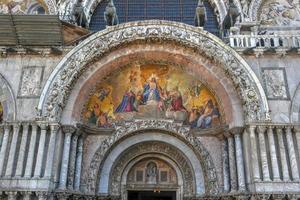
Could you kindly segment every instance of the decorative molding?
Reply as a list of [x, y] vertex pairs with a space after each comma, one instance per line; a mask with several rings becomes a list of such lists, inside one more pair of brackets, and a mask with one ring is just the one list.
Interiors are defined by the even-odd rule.
[[267, 101], [262, 87], [255, 74], [241, 56], [236, 52], [223, 43], [220, 39], [205, 31], [199, 29], [195, 27], [179, 23], [153, 20], [153, 21], [134, 22], [124, 24], [109, 28], [94, 35], [88, 38], [66, 55], [53, 72], [48, 80], [40, 98], [38, 109], [42, 115], [52, 121], [59, 121], [62, 111], [66, 104], [69, 95], [77, 79], [87, 68], [89, 63], [97, 59], [122, 45], [137, 41], [145, 42], [149, 41], [157, 41], [163, 43], [169, 41], [173, 41], [179, 45], [189, 48], [197, 49], [201, 54], [206, 56], [213, 61], [218, 63], [223, 67], [226, 74], [232, 81], [238, 91], [243, 102], [245, 119], [248, 121], [256, 121], [262, 119], [269, 119], [269, 110]]
[[263, 0], [252, 0], [250, 4], [249, 13], [250, 22], [251, 21], [257, 21], [258, 19], [257, 20], [259, 8], [261, 7]]
[[56, 15], [57, 13], [57, 8], [56, 1], [54, 0], [44, 0], [44, 1], [46, 4], [48, 9], [48, 13], [51, 15]]
[[116, 127], [115, 133], [101, 142], [100, 146], [94, 155], [90, 165], [88, 173], [84, 179], [84, 183], [87, 187], [87, 192], [93, 194], [96, 190], [97, 176], [101, 165], [107, 155], [116, 143], [120, 142], [123, 139], [128, 137], [132, 134], [138, 134], [139, 132], [143, 132], [147, 130], [158, 130], [167, 134], [171, 134], [187, 143], [188, 145], [192, 146], [197, 153], [199, 157], [200, 163], [201, 163], [205, 181], [205, 189], [207, 194], [217, 194], [218, 192], [217, 174], [215, 169], [214, 164], [210, 155], [198, 138], [197, 138], [190, 133], [190, 128], [187, 126], [183, 126], [182, 123], [176, 123], [171, 120], [136, 120], [131, 122], [125, 122]]

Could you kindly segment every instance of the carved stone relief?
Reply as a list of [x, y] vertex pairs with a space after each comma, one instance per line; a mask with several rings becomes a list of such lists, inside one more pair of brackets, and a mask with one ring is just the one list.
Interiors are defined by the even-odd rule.
[[200, 31], [194, 27], [173, 22], [144, 21], [144, 22], [123, 24], [94, 35], [83, 42], [70, 52], [66, 58], [58, 65], [56, 70], [54, 70], [57, 75], [52, 78], [46, 86], [41, 97], [39, 105], [39, 109], [43, 116], [51, 120], [59, 120], [63, 109], [74, 84], [82, 72], [86, 70], [88, 63], [98, 58], [123, 44], [136, 41], [145, 41], [149, 40], [162, 42], [162, 44], [167, 41], [173, 41], [188, 48], [195, 48], [204, 55], [216, 62], [221, 64], [225, 72], [232, 81], [236, 87], [244, 104], [244, 108], [245, 118], [249, 121], [253, 121], [267, 118], [269, 109], [263, 90], [257, 78], [246, 63], [237, 53], [223, 45], [223, 43], [205, 32]]
[[263, 68], [262, 71], [262, 75], [265, 86], [266, 91], [268, 99], [289, 99], [288, 85], [287, 84], [285, 69], [283, 68]]
[[299, 3], [296, 3], [292, 1], [284, 0], [269, 0], [262, 5], [260, 9], [260, 16], [261, 24], [264, 25], [268, 25], [287, 26], [299, 26], [300, 24], [300, 7]]
[[18, 97], [24, 97], [22, 98], [31, 97], [38, 97], [40, 93], [41, 87], [42, 78], [43, 78], [44, 67], [24, 67], [22, 71], [21, 80], [19, 87], [19, 92]]
[[[136, 145], [128, 150], [122, 153], [116, 161], [110, 176], [110, 188], [111, 194], [116, 195], [120, 195], [121, 189], [121, 179], [123, 172], [124, 174], [124, 169], [132, 159], [140, 155], [154, 153], [164, 155], [170, 158], [175, 161], [177, 165], [180, 169], [183, 176], [183, 190], [184, 196], [191, 196], [195, 195], [195, 186], [194, 173], [189, 162], [186, 157], [182, 153], [172, 146], [166, 143], [158, 142], [146, 142], [148, 143], [143, 143]], [[127, 183], [134, 183], [138, 184], [134, 179], [135, 175], [134, 174], [134, 169], [140, 167], [135, 165], [130, 171], [128, 175]], [[144, 182], [147, 184], [149, 181], [148, 170], [149, 166], [147, 165], [144, 171]], [[173, 179], [166, 184], [177, 184], [176, 175], [173, 171]], [[154, 170], [149, 170], [151, 174]], [[154, 180], [159, 182], [159, 178]], [[172, 169], [171, 171], [169, 170], [171, 174]], [[160, 167], [157, 168], [160, 169]], [[144, 183], [138, 183], [143, 184]]]
[[94, 155], [89, 168], [88, 172], [85, 176], [84, 181], [88, 191], [93, 193], [96, 189], [97, 175], [104, 159], [107, 154], [114, 145], [115, 143], [119, 142], [122, 138], [126, 138], [130, 135], [137, 134], [146, 130], [156, 130], [170, 134], [184, 141], [194, 148], [199, 158], [202, 168], [204, 176], [205, 182], [205, 187], [207, 194], [218, 194], [218, 188], [216, 172], [213, 162], [209, 154], [198, 139], [190, 133], [190, 128], [186, 126], [182, 126], [182, 123], [176, 123], [170, 120], [136, 120], [132, 122], [124, 122], [116, 127], [116, 130], [113, 135], [104, 140]]

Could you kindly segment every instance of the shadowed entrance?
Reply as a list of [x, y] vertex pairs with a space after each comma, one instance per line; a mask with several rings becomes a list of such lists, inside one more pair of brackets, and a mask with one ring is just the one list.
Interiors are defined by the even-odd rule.
[[174, 191], [139, 191], [128, 191], [128, 200], [175, 200], [176, 198], [176, 192]]

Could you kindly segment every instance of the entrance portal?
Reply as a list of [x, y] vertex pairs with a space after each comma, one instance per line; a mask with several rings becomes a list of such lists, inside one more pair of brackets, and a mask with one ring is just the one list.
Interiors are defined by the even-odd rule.
[[158, 192], [150, 191], [128, 191], [128, 200], [176, 200], [176, 192], [174, 191], [162, 191]]

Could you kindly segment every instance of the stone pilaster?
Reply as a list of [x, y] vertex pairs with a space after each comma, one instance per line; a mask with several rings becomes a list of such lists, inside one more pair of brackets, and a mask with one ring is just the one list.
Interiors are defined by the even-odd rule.
[[76, 158], [75, 175], [74, 186], [74, 190], [78, 191], [80, 190], [80, 186], [81, 170], [82, 164], [83, 148], [83, 137], [81, 137], [83, 136], [79, 137], [78, 141], [77, 152]]
[[64, 126], [62, 127], [64, 134], [65, 132], [64, 143], [63, 152], [61, 168], [60, 174], [59, 187], [60, 190], [65, 190], [67, 186], [67, 178], [68, 174], [69, 158], [70, 152], [71, 138], [72, 134], [77, 130], [72, 126]]
[[262, 169], [263, 181], [268, 181], [272, 180], [270, 178], [269, 165], [267, 156], [267, 152], [266, 147], [264, 133], [265, 135], [266, 127], [264, 126], [258, 126], [257, 129], [259, 140], [260, 153], [261, 159]]
[[25, 156], [27, 141], [28, 137], [29, 125], [28, 123], [23, 123], [22, 126], [23, 130], [22, 133], [22, 137], [19, 152], [18, 160], [17, 164], [16, 175], [17, 177], [21, 177], [23, 174], [23, 172]]
[[38, 152], [36, 162], [34, 173], [34, 177], [41, 177], [42, 167], [43, 159], [45, 148], [46, 137], [48, 124], [41, 122], [43, 123], [39, 123], [39, 127], [41, 128], [40, 138], [39, 141]]
[[293, 180], [294, 180], [298, 181], [300, 177], [299, 176], [299, 172], [298, 168], [296, 155], [295, 150], [295, 145], [294, 145], [292, 133], [291, 128], [292, 127], [289, 126], [285, 127], [285, 128], [287, 143], [288, 154], [289, 156], [289, 160], [291, 168], [292, 176]]
[[60, 124], [50, 124], [50, 132], [51, 130], [49, 144], [47, 155], [47, 157], [45, 173], [44, 177], [49, 178], [53, 177], [52, 176], [52, 171], [54, 163], [54, 157], [56, 141], [57, 132], [58, 132], [60, 126], [58, 125]]
[[276, 127], [276, 132], [278, 137], [278, 141], [280, 156], [281, 166], [283, 178], [284, 181], [286, 181], [290, 180], [288, 166], [287, 162], [286, 151], [283, 138], [284, 137], [282, 128], [280, 127]]
[[69, 163], [68, 178], [68, 188], [69, 190], [73, 190], [74, 188], [74, 184], [75, 168], [76, 160], [77, 146], [79, 134], [78, 130], [73, 136], [71, 142], [71, 147]]
[[4, 133], [1, 147], [0, 154], [0, 176], [2, 176], [4, 168], [5, 162], [5, 156], [8, 149], [8, 143], [9, 137], [11, 126], [8, 124], [4, 124]]
[[10, 192], [5, 192], [7, 196], [7, 200], [17, 200], [18, 196], [18, 193], [15, 191], [8, 191]]
[[224, 138], [222, 144], [223, 153], [222, 151], [223, 167], [223, 190], [226, 194], [227, 193], [230, 191], [230, 185], [229, 168], [229, 162], [228, 147], [228, 143], [227, 138]]
[[16, 151], [17, 145], [19, 134], [20, 128], [20, 124], [18, 123], [14, 123], [13, 126], [13, 135], [10, 147], [8, 159], [6, 171], [5, 176], [10, 177], [13, 175], [13, 170], [15, 163], [16, 155]]
[[238, 190], [241, 191], [245, 191], [246, 189], [245, 171], [243, 154], [243, 150], [242, 146], [241, 135], [243, 130], [242, 128], [238, 128], [234, 130], [235, 149], [236, 157], [237, 174], [238, 186]]
[[229, 160], [230, 178], [231, 192], [236, 192], [237, 190], [237, 175], [236, 166], [235, 153], [234, 140], [232, 136], [230, 137], [228, 137], [228, 144]]
[[31, 127], [32, 127], [31, 136], [30, 140], [28, 153], [24, 176], [28, 178], [30, 178], [32, 176], [33, 166], [35, 149], [36, 145], [37, 133], [37, 126], [36, 124], [32, 124]]
[[272, 126], [268, 126], [267, 132], [269, 144], [270, 150], [271, 163], [273, 175], [273, 181], [280, 181], [280, 175], [278, 162], [276, 148], [274, 139], [273, 128]]
[[259, 166], [257, 150], [256, 136], [255, 133], [255, 126], [250, 126], [249, 129], [250, 139], [251, 153], [250, 151], [251, 156], [251, 160], [253, 173], [253, 177], [254, 181], [256, 181], [260, 180]]

